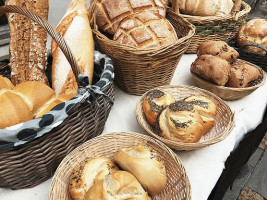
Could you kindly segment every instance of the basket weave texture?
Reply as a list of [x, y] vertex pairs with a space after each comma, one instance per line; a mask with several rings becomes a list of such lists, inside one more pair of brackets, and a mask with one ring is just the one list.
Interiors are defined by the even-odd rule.
[[113, 160], [114, 153], [120, 149], [132, 146], [139, 144], [145, 144], [149, 146], [155, 150], [159, 155], [165, 164], [167, 175], [167, 184], [163, 191], [157, 195], [151, 197], [154, 200], [161, 200], [165, 199], [172, 200], [191, 200], [191, 187], [185, 170], [179, 158], [169, 148], [159, 141], [145, 135], [136, 133], [128, 133], [122, 132], [120, 133], [112, 133], [103, 135], [95, 138], [87, 142], [79, 147], [73, 151], [62, 161], [55, 174], [52, 181], [49, 194], [50, 200], [59, 200], [57, 199], [71, 200], [72, 199], [68, 191], [69, 177], [74, 167], [83, 160], [88, 157], [105, 157]]
[[242, 88], [233, 88], [229, 87], [219, 86], [215, 84], [200, 78], [197, 76], [191, 71], [192, 77], [193, 75], [194, 80], [198, 86], [199, 87], [209, 91], [215, 94], [221, 98], [225, 100], [229, 100], [231, 101], [240, 99], [250, 94], [265, 83], [266, 79], [266, 73], [259, 67], [243, 60], [239, 59], [238, 58], [237, 62], [250, 64], [257, 68], [260, 72], [260, 77], [258, 81], [257, 79], [253, 85], [255, 85], [254, 86]]
[[181, 100], [187, 97], [194, 95], [202, 95], [207, 97], [215, 103], [217, 107], [217, 113], [215, 117], [215, 123], [212, 129], [200, 139], [200, 141], [196, 143], [185, 143], [173, 141], [166, 139], [158, 134], [156, 130], [148, 121], [145, 116], [143, 109], [143, 102], [144, 94], [137, 103], [135, 111], [136, 118], [140, 126], [150, 135], [159, 140], [171, 148], [178, 150], [193, 150], [202, 148], [216, 143], [221, 141], [227, 137], [230, 133], [234, 125], [234, 114], [229, 107], [225, 102], [215, 95], [205, 90], [198, 88], [190, 86], [162, 86], [155, 89], [163, 90], [169, 93], [177, 100]]
[[119, 44], [116, 42], [110, 39], [99, 31], [96, 25], [95, 14], [95, 1], [93, 1], [89, 10], [89, 16], [97, 47], [102, 52], [109, 56], [113, 60], [115, 75], [115, 83], [124, 91], [129, 94], [141, 95], [148, 90], [161, 85], [169, 84], [173, 76], [175, 70], [180, 60], [182, 55], [188, 47], [194, 34], [195, 29], [194, 26], [180, 16], [170, 11], [167, 12], [167, 18], [173, 26], [179, 39], [176, 43], [155, 49], [141, 50], [134, 47]]
[[[219, 41], [225, 41], [234, 36], [238, 30], [241, 25], [244, 24], [248, 14], [250, 12], [251, 8], [248, 4], [242, 1], [241, 4], [241, 10], [238, 12], [233, 13], [228, 15], [216, 16], [195, 16], [183, 14], [181, 14], [181, 16], [188, 20], [191, 23], [196, 27], [196, 32], [192, 39], [192, 40], [186, 52], [184, 53], [196, 53], [198, 47], [200, 43], [205, 42], [210, 40]], [[178, 1], [179, 0], [175, 0], [174, 2]]]
[[[41, 137], [25, 144], [16, 147], [0, 150], [0, 187], [5, 188], [17, 189], [33, 187], [50, 178], [63, 158], [70, 152], [78, 146], [88, 140], [98, 135], [102, 132], [111, 107], [106, 101], [103, 96], [97, 96], [99, 107], [93, 103], [91, 104], [87, 103], [86, 101], [75, 108], [73, 112], [65, 119], [63, 123], [48, 133]], [[59, 46], [69, 61], [73, 69], [75, 75], [79, 74], [79, 69], [75, 70], [77, 66], [75, 59], [64, 40], [55, 30], [50, 24], [36, 15], [24, 9], [14, 6], [2, 6], [0, 9], [0, 15], [9, 12], [15, 12], [27, 16], [45, 28], [52, 37], [59, 45]], [[111, 83], [103, 89], [103, 92], [113, 99], [114, 97], [113, 88], [113, 84]], [[10, 71], [6, 65], [0, 68], [0, 74], [4, 75], [8, 77]]]

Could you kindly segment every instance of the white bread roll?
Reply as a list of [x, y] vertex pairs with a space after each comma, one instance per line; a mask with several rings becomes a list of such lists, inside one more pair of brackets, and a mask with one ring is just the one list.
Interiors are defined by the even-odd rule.
[[134, 175], [135, 177], [141, 184], [150, 194], [155, 195], [161, 192], [165, 187], [167, 182], [166, 171], [164, 164], [161, 160], [160, 156], [152, 149], [150, 147], [139, 144], [139, 145], [128, 148], [121, 149], [114, 154], [114, 160], [122, 169], [127, 171]]
[[85, 195], [88, 190], [96, 183], [102, 180], [109, 174], [114, 172], [118, 170], [117, 166], [112, 162], [109, 159], [101, 157], [97, 157], [90, 160], [90, 158], [87, 158], [76, 167], [75, 168], [72, 173], [69, 180], [69, 191], [71, 195], [74, 200], [84, 200]]
[[13, 89], [14, 87], [14, 86], [9, 79], [1, 75], [0, 76], [0, 90], [3, 89]]
[[140, 184], [133, 175], [128, 172], [124, 171], [117, 171], [107, 176], [103, 180], [99, 181], [90, 188], [88, 192], [87, 192], [84, 200], [151, 200], [151, 199], [144, 190]]
[[[94, 65], [94, 44], [93, 39], [92, 32], [87, 15], [87, 6], [85, 0], [73, 0], [69, 6], [64, 17], [58, 26], [57, 29], [62, 35], [66, 41], [73, 53], [83, 74], [89, 77], [90, 84], [92, 84]], [[73, 73], [70, 65], [61, 50], [60, 50], [57, 45], [53, 40], [51, 49], [53, 58], [52, 71], [52, 85], [57, 95], [61, 94], [65, 94], [76, 95], [77, 93], [78, 85]]]

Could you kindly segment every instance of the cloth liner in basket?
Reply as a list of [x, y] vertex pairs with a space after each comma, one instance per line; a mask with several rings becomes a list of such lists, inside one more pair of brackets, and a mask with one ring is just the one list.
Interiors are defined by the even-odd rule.
[[118, 43], [110, 39], [98, 29], [95, 18], [96, 6], [95, 0], [92, 0], [89, 10], [89, 16], [94, 37], [97, 46], [99, 50], [109, 56], [112, 60], [114, 64], [115, 78], [115, 83], [124, 91], [129, 94], [141, 95], [148, 90], [161, 85], [165, 85], [170, 83], [176, 68], [183, 54], [187, 49], [194, 34], [195, 29], [193, 25], [183, 18], [169, 10], [168, 9], [166, 17], [172, 25], [177, 34], [179, 40], [173, 44], [154, 49], [142, 50], [130, 46], [118, 44]]
[[[84, 142], [102, 133], [103, 129], [111, 108], [112, 101], [114, 97], [113, 86], [113, 80], [114, 76], [112, 63], [109, 57], [95, 51], [95, 69], [94, 73], [95, 85], [89, 85], [88, 77], [79, 74], [79, 69], [76, 61], [67, 44], [60, 34], [46, 21], [42, 19], [37, 15], [32, 13], [25, 9], [15, 6], [2, 6], [0, 9], [0, 16], [5, 13], [18, 13], [26, 16], [30, 18], [46, 29], [47, 31], [57, 43], [71, 65], [72, 69], [80, 87], [78, 95], [67, 102], [58, 105], [41, 118], [36, 119], [0, 130], [0, 187], [17, 189], [33, 187], [50, 178], [63, 158], [71, 151]], [[8, 77], [8, 72], [7, 67], [0, 68], [0, 74], [4, 75]]]

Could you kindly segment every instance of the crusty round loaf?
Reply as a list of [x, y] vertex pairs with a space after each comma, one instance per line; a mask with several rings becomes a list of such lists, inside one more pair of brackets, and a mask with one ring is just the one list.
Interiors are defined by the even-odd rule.
[[1, 129], [18, 124], [33, 119], [33, 116], [30, 110], [30, 109], [24, 99], [19, 95], [13, 92], [12, 90], [3, 89], [1, 90], [0, 91], [0, 129]]
[[216, 56], [226, 60], [230, 63], [232, 63], [236, 61], [239, 56], [239, 53], [233, 48], [229, 46], [226, 42], [222, 41], [208, 41], [200, 44], [197, 51], [198, 56], [207, 54], [210, 55]]
[[74, 200], [84, 200], [86, 192], [96, 183], [102, 180], [109, 174], [114, 172], [118, 170], [117, 166], [111, 161], [109, 159], [102, 157], [96, 157], [94, 158], [88, 158], [86, 159], [77, 166], [74, 169], [70, 177], [69, 182], [69, 191], [71, 195]]
[[13, 89], [14, 87], [14, 86], [9, 79], [1, 75], [0, 76], [0, 90], [3, 89]]
[[[251, 20], [241, 26], [237, 34], [237, 39], [239, 46], [241, 46], [248, 43], [256, 43], [261, 45], [267, 48], [267, 19], [255, 19]], [[266, 55], [266, 51], [263, 50], [256, 47], [254, 47], [250, 46], [245, 48], [250, 51], [255, 52]]]
[[84, 200], [151, 200], [151, 199], [144, 190], [140, 184], [133, 175], [128, 172], [124, 171], [117, 171], [107, 176], [103, 179], [104, 180], [99, 181], [92, 186], [88, 191], [85, 196]]
[[225, 60], [221, 58], [215, 56], [209, 55], [202, 55], [196, 59], [192, 64], [191, 66], [191, 70], [192, 72], [200, 77], [212, 82], [216, 83], [218, 85], [223, 86], [228, 82], [230, 75], [231, 65]]
[[139, 49], [145, 49], [158, 47], [172, 44], [176, 42], [178, 38], [174, 29], [170, 23], [167, 19], [158, 14], [153, 13], [149, 11], [143, 11], [143, 12], [128, 16], [121, 21], [114, 35], [114, 41], [118, 42], [119, 44], [123, 44], [135, 47]]
[[149, 147], [141, 144], [127, 148], [120, 149], [119, 151], [114, 154], [114, 161], [124, 170], [129, 172], [135, 176], [135, 177], [141, 184], [150, 194], [155, 195], [161, 192], [165, 188], [167, 180], [166, 175], [166, 170], [163, 162], [159, 155], [155, 151]]
[[204, 123], [199, 113], [195, 111], [192, 105], [185, 101], [178, 101], [163, 109], [157, 120], [156, 127], [160, 135], [170, 140], [175, 141], [186, 143], [191, 143], [198, 142], [202, 136], [204, 132], [206, 132], [203, 128]]
[[176, 102], [175, 101], [171, 94], [170, 94], [165, 91], [160, 90], [156, 89], [154, 89], [150, 91], [144, 96], [143, 103], [143, 108], [145, 115], [147, 119], [151, 125], [155, 126], [156, 121], [157, 117], [161, 111], [163, 109], [172, 103]]

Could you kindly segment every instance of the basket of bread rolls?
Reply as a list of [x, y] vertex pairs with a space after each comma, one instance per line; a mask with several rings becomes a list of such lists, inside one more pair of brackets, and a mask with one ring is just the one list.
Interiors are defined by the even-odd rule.
[[196, 32], [192, 39], [191, 43], [186, 52], [187, 53], [196, 53], [198, 47], [200, 43], [205, 42], [211, 40], [217, 40], [225, 41], [235, 35], [241, 25], [245, 23], [246, 18], [251, 9], [249, 5], [243, 1], [239, 0], [181, 0], [170, 0], [171, 6], [173, 11], [180, 14], [186, 19], [193, 24], [196, 28]]
[[140, 0], [136, 1], [120, 0], [106, 0], [102, 1], [94, 0], [90, 4], [89, 15], [97, 47], [111, 58], [114, 64], [115, 75], [115, 83], [124, 91], [129, 94], [141, 95], [148, 90], [157, 86], [169, 84], [179, 61], [182, 55], [186, 50], [194, 33], [194, 26], [184, 19], [171, 11], [166, 11], [166, 5], [160, 0]]
[[70, 200], [125, 199], [147, 200], [166, 199], [191, 200], [191, 187], [185, 170], [181, 161], [174, 152], [161, 142], [151, 137], [139, 133], [117, 132], [101, 135], [89, 141], [72, 151], [61, 163], [53, 177], [49, 193], [50, 200], [55, 200], [59, 199]]
[[[87, 8], [85, 0], [73, 0], [59, 26], [56, 31], [46, 20], [48, 16], [48, 1], [18, 1], [6, 0], [6, 6], [0, 7], [0, 15], [7, 13], [10, 30], [10, 54], [9, 65], [0, 66], [0, 179], [0, 187], [16, 189], [33, 187], [46, 180], [52, 176], [61, 160], [71, 151], [81, 144], [101, 133], [111, 108], [113, 97], [113, 67], [110, 58], [94, 50], [94, 45], [92, 33], [87, 15]], [[46, 45], [47, 31], [54, 41], [52, 47], [53, 61], [51, 66], [47, 64], [47, 56]], [[40, 15], [34, 14], [35, 11]], [[65, 37], [63, 38], [58, 31]]]
[[240, 27], [238, 32], [237, 35], [228, 40], [227, 43], [232, 47], [238, 52], [240, 56], [239, 58], [260, 66], [264, 71], [267, 71], [267, 19], [263, 19], [257, 18], [249, 21], [244, 24]]
[[191, 68], [191, 73], [195, 81], [198, 86], [212, 92], [218, 96], [225, 100], [235, 100], [240, 99], [250, 94], [265, 83], [266, 79], [266, 73], [258, 66], [238, 58], [239, 54], [235, 49], [229, 46], [226, 42], [222, 41], [207, 41], [209, 42], [204, 42], [199, 45], [197, 55], [198, 53], [198, 58], [192, 63]]
[[150, 135], [172, 148], [178, 150], [193, 150], [202, 148], [216, 143], [221, 141], [227, 137], [231, 131], [234, 125], [234, 114], [228, 105], [217, 96], [210, 92], [199, 88], [185, 85], [186, 86], [163, 86], [152, 89], [143, 95], [137, 103], [135, 111], [136, 118], [140, 126]]

